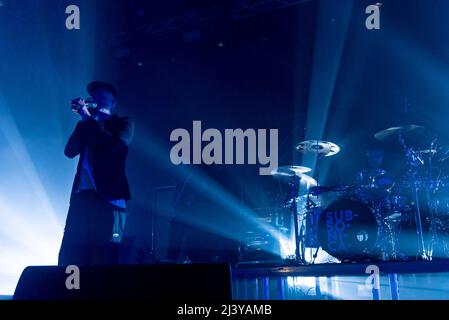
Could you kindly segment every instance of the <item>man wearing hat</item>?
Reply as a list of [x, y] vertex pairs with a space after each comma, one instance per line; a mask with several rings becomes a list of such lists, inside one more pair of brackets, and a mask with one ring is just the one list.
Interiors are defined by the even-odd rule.
[[80, 155], [70, 198], [70, 205], [66, 221], [63, 238], [59, 254], [58, 265], [86, 265], [99, 264], [106, 265], [118, 263], [119, 255], [119, 246], [123, 233], [126, 215], [126, 202], [131, 198], [125, 168], [129, 145], [132, 139], [134, 130], [134, 123], [125, 117], [120, 117], [114, 114], [116, 105], [117, 95], [115, 88], [110, 84], [98, 81], [93, 81], [87, 86], [87, 90], [91, 97], [91, 102], [97, 107], [88, 107], [86, 102], [79, 98], [72, 100], [72, 110], [78, 113], [81, 117], [67, 143], [64, 152], [67, 157], [71, 158]]

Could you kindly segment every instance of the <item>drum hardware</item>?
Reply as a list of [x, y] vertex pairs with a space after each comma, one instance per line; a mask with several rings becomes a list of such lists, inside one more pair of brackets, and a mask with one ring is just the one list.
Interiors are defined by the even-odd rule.
[[[432, 172], [432, 165], [434, 153], [430, 152], [425, 153], [409, 152], [408, 155], [410, 169], [409, 170], [413, 188], [413, 194], [415, 205], [417, 224], [417, 234], [421, 243], [421, 249], [423, 253], [422, 258], [426, 260], [432, 260], [434, 246], [437, 239], [435, 219], [435, 209], [432, 203], [430, 193], [431, 195], [431, 190], [434, 186]], [[429, 230], [429, 241], [425, 242], [424, 239], [422, 227], [422, 212], [418, 198], [418, 191], [421, 190], [425, 192], [426, 201], [424, 205], [427, 213], [427, 217], [430, 223]], [[416, 155], [421, 155], [419, 164], [424, 166], [427, 162], [428, 165], [427, 170], [427, 176], [423, 182], [419, 184], [418, 182], [416, 170]], [[433, 141], [429, 149], [429, 150], [433, 150], [433, 146], [434, 142]], [[403, 146], [405, 146], [404, 142]]]
[[[415, 212], [415, 222], [418, 241], [418, 248], [420, 257], [425, 260], [432, 260], [433, 247], [435, 240], [435, 221], [430, 198], [430, 190], [431, 185], [428, 183], [419, 183], [417, 168], [425, 166], [425, 156], [428, 156], [428, 180], [432, 182], [432, 159], [435, 153], [435, 146], [437, 139], [433, 140], [428, 149], [420, 150], [416, 151], [405, 142], [413, 137], [423, 136], [425, 133], [425, 128], [421, 126], [411, 125], [396, 127], [386, 129], [379, 132], [374, 135], [377, 140], [384, 141], [388, 141], [397, 140], [402, 147], [404, 153], [406, 158], [408, 167], [407, 176], [411, 190]], [[426, 194], [426, 207], [429, 214], [430, 226], [430, 241], [426, 249], [424, 238], [421, 207], [418, 195], [420, 189], [424, 190]]]
[[409, 203], [409, 199], [404, 196], [393, 195], [389, 195], [381, 201], [381, 205], [383, 210], [386, 214], [385, 219], [389, 220], [390, 221], [400, 220], [404, 211], [408, 209]]
[[289, 192], [285, 201], [287, 207], [291, 210], [294, 222], [295, 255], [295, 261], [302, 263], [306, 263], [300, 251], [300, 237], [298, 209], [297, 201], [301, 190], [304, 189], [308, 190], [310, 187], [318, 185], [317, 184], [316, 180], [311, 177], [304, 174], [303, 172], [310, 172], [311, 168], [296, 166], [283, 166], [285, 167], [280, 167], [272, 171], [272, 176], [287, 184]]
[[360, 172], [358, 177], [360, 184], [366, 187], [375, 188], [381, 188], [387, 190], [391, 189], [394, 185], [393, 179], [387, 174], [385, 170], [381, 169], [374, 169], [376, 170], [369, 171], [365, 170]]
[[421, 150], [415, 151], [416, 154], [421, 155], [425, 155], [429, 154], [434, 155], [438, 152], [437, 151], [436, 149], [425, 149]]
[[[432, 260], [435, 243], [439, 243], [438, 238], [436, 222], [435, 216], [436, 214], [436, 206], [434, 201], [432, 201], [431, 194], [435, 194], [438, 189], [438, 185], [440, 184], [441, 176], [441, 169], [434, 183], [433, 170], [433, 162], [436, 152], [429, 152], [425, 153], [428, 159], [428, 176], [429, 182], [425, 189], [427, 202], [427, 206], [429, 211], [430, 226], [429, 235], [430, 233], [430, 238], [428, 250], [430, 258]], [[429, 150], [433, 151], [439, 139], [434, 139], [431, 144]]]
[[299, 243], [300, 242], [299, 235], [299, 227], [298, 223], [299, 223], [298, 219], [297, 196], [299, 192], [299, 185], [300, 179], [298, 178], [293, 178], [291, 182], [289, 183], [290, 191], [289, 196], [288, 198], [292, 200], [289, 202], [293, 215], [294, 225], [295, 253], [295, 257], [298, 262], [300, 261], [303, 262], [301, 259]]
[[[308, 263], [306, 255], [306, 248], [310, 248], [310, 259], [312, 264], [315, 263], [320, 247], [320, 245], [317, 237], [316, 226], [316, 218], [320, 209], [322, 205], [322, 200], [321, 195], [313, 195], [311, 191], [314, 188], [311, 188], [306, 196], [305, 195], [306, 200], [302, 207], [303, 211], [301, 215], [301, 227], [299, 228], [300, 248], [302, 261], [305, 263]], [[315, 247], [315, 252], [312, 251]], [[316, 188], [321, 188], [319, 187], [313, 187]]]
[[439, 162], [443, 162], [447, 160], [449, 157], [449, 148], [444, 148], [446, 149], [442, 149], [442, 154], [438, 160]]
[[[319, 176], [318, 163], [321, 158], [328, 157], [335, 155], [340, 151], [339, 146], [332, 142], [316, 140], [301, 141], [296, 147], [296, 150], [301, 153], [310, 153], [316, 155], [316, 161], [317, 163], [315, 171], [315, 180], [309, 176], [304, 175], [304, 173], [297, 174], [300, 182], [302, 181], [307, 184], [303, 189], [308, 191], [312, 188], [318, 186]], [[304, 247], [304, 237], [302, 237], [302, 232], [299, 223], [298, 209], [296, 195], [300, 192], [294, 185], [291, 188], [290, 198], [291, 206], [293, 213], [295, 229], [295, 243], [296, 249], [295, 251], [296, 259], [302, 263], [307, 263], [305, 256], [305, 251], [300, 249]], [[305, 220], [308, 216], [307, 211], [306, 214], [301, 217], [301, 225], [305, 224]], [[306, 207], [309, 208], [312, 204], [308, 195], [307, 197], [307, 203]], [[318, 253], [319, 247], [314, 254], [315, 258]]]
[[[402, 131], [398, 131], [398, 138], [401, 145], [404, 151], [407, 161], [409, 167], [408, 171], [409, 179], [411, 182], [413, 200], [415, 207], [415, 215], [416, 229], [418, 241], [418, 248], [420, 255], [423, 260], [430, 260], [425, 248], [423, 231], [421, 210], [420, 205], [418, 194], [419, 187], [416, 183], [416, 174], [415, 169], [418, 164], [424, 164], [423, 160], [419, 158], [412, 148], [407, 146]], [[422, 131], [420, 127], [419, 131]]]
[[379, 203], [379, 217], [383, 224], [383, 227], [386, 232], [386, 236], [388, 237], [388, 241], [384, 243], [385, 249], [385, 260], [406, 260], [405, 256], [398, 250], [399, 237], [402, 224], [410, 217], [413, 206], [408, 197], [402, 195], [390, 194]]
[[384, 248], [384, 260], [398, 260], [401, 255], [399, 252], [397, 247], [399, 231], [401, 220], [402, 214], [398, 213], [394, 213], [383, 219], [384, 227], [387, 232], [388, 242], [383, 244], [389, 246]]

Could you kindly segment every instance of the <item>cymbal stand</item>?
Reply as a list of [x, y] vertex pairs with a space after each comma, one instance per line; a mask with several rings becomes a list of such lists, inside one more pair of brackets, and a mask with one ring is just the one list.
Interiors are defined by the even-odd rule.
[[426, 195], [428, 211], [429, 211], [430, 225], [429, 235], [430, 239], [428, 249], [427, 248], [429, 258], [431, 261], [433, 254], [434, 246], [437, 241], [437, 232], [435, 216], [436, 210], [434, 201], [432, 201], [430, 194], [431, 191], [430, 188], [434, 189], [438, 187], [439, 182], [438, 180], [435, 186], [430, 185], [433, 183], [432, 165], [433, 155], [434, 155], [432, 151], [437, 140], [434, 140], [430, 146], [430, 152], [428, 155], [428, 183], [425, 184]]
[[[316, 157], [314, 173], [314, 177], [317, 183], [317, 186], [320, 186], [319, 179], [320, 179], [320, 175], [319, 166], [321, 161], [320, 160], [326, 157], [322, 154], [317, 152]], [[306, 203], [307, 210], [307, 214], [311, 214], [310, 208], [315, 207], [316, 207], [316, 204], [312, 203], [314, 202], [310, 200], [310, 192], [308, 192], [307, 197], [307, 205]], [[318, 246], [314, 253], [311, 254], [311, 258], [312, 262], [310, 263], [314, 264], [319, 252], [320, 248], [320, 246]], [[307, 261], [305, 255], [305, 247], [303, 244], [303, 250], [301, 250], [302, 256], [302, 261], [303, 263], [307, 263]], [[315, 221], [315, 212], [313, 212], [312, 217], [312, 221]], [[314, 225], [314, 222], [312, 222], [312, 225]], [[305, 240], [304, 238], [303, 241]]]
[[314, 171], [314, 177], [317, 182], [317, 186], [321, 185], [320, 184], [319, 181], [320, 177], [319, 166], [321, 161], [320, 160], [326, 156], [323, 155], [318, 153], [316, 157], [316, 161]]
[[421, 213], [418, 196], [418, 191], [419, 187], [416, 182], [416, 170], [413, 168], [417, 166], [417, 162], [423, 162], [416, 154], [413, 150], [406, 145], [404, 137], [400, 133], [399, 138], [399, 142], [403, 148], [409, 166], [408, 173], [410, 179], [411, 189], [415, 206], [416, 213], [415, 218], [416, 229], [418, 241], [418, 250], [423, 260], [427, 260], [429, 259], [426, 252], [424, 242], [424, 238], [423, 234], [422, 225]]
[[[319, 179], [320, 179], [319, 170], [320, 160], [324, 158], [325, 158], [326, 155], [318, 153], [316, 159], [315, 169], [315, 173], [314, 175], [317, 182], [317, 186], [320, 186]], [[317, 246], [317, 248], [315, 251], [312, 255], [312, 264], [314, 264], [319, 252], [320, 248], [320, 246]], [[307, 206], [308, 212], [310, 212], [310, 192], [308, 195]], [[315, 221], [315, 216], [314, 218], [315, 213], [315, 211], [312, 217], [313, 221]], [[306, 263], [306, 259], [304, 256], [304, 260]], [[312, 222], [313, 226], [315, 222]]]
[[301, 264], [306, 264], [304, 253], [302, 249], [301, 244], [304, 240], [300, 234], [301, 232], [299, 224], [298, 203], [297, 198], [300, 190], [300, 178], [296, 176], [291, 179], [292, 180], [288, 183], [289, 187], [289, 193], [287, 197], [286, 201], [292, 213], [293, 218], [294, 222], [294, 226], [295, 256], [295, 261]]

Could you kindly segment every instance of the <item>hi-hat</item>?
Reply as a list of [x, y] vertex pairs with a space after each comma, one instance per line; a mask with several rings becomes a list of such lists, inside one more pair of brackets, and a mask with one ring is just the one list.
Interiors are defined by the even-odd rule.
[[294, 176], [298, 174], [307, 173], [312, 171], [312, 169], [307, 167], [301, 166], [296, 166], [290, 165], [292, 166], [282, 166], [275, 169], [271, 172], [271, 175], [276, 176]]
[[312, 187], [316, 187], [318, 185], [317, 181], [313, 178], [305, 174], [299, 174], [297, 175], [300, 179], [301, 184], [304, 185], [308, 188]]
[[296, 150], [299, 152], [304, 153], [313, 153], [322, 156], [327, 157], [332, 156], [338, 153], [340, 150], [339, 146], [334, 143], [326, 141], [312, 140], [307, 140], [309, 141], [304, 141], [300, 143], [296, 146]]
[[378, 132], [374, 135], [375, 139], [382, 141], [395, 140], [397, 140], [401, 135], [403, 138], [407, 138], [424, 135], [425, 129], [423, 126], [413, 125], [405, 125], [407, 126], [392, 127]]
[[272, 176], [282, 181], [287, 183], [292, 181], [293, 179], [298, 178], [302, 187], [310, 188], [318, 185], [315, 179], [303, 173], [312, 171], [309, 167], [293, 166], [284, 166], [273, 170], [271, 173]]

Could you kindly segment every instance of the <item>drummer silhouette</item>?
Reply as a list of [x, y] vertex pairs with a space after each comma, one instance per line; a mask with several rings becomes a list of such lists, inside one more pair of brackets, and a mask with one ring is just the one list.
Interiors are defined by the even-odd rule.
[[375, 148], [367, 150], [366, 155], [367, 161], [367, 167], [358, 173], [356, 183], [358, 186], [358, 197], [363, 201], [379, 201], [387, 197], [394, 185], [394, 181], [383, 167], [384, 154], [380, 149]]
[[357, 183], [362, 186], [376, 188], [388, 188], [391, 182], [392, 182], [390, 177], [388, 177], [386, 170], [382, 168], [383, 164], [384, 153], [380, 149], [374, 148], [367, 151], [365, 155], [367, 159], [367, 167], [359, 172], [357, 178]]

